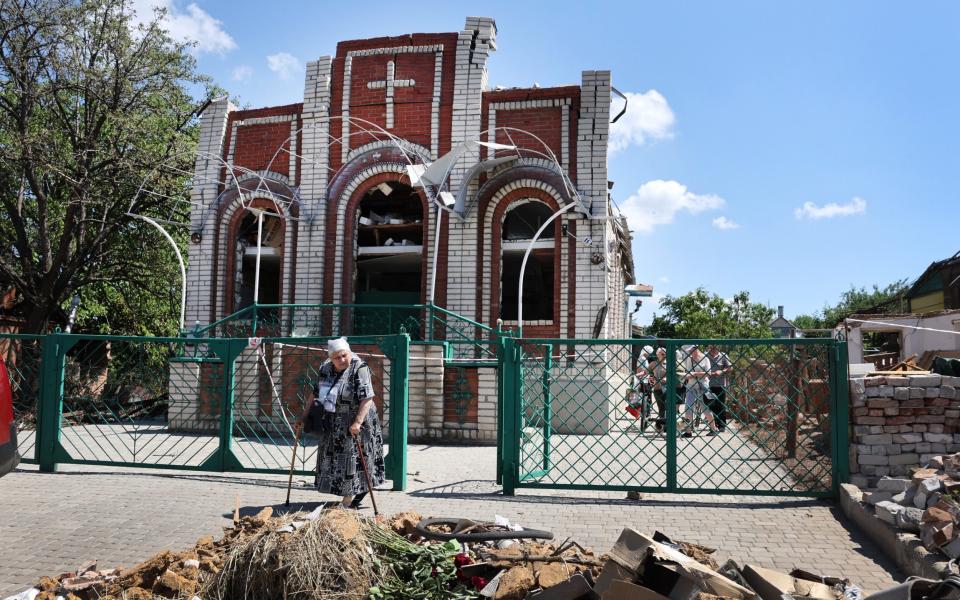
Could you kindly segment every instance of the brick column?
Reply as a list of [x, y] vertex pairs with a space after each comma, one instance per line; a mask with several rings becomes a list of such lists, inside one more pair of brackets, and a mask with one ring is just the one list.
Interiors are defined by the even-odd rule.
[[212, 271], [214, 255], [218, 250], [214, 245], [216, 224], [216, 203], [219, 192], [219, 177], [223, 164], [218, 158], [222, 157], [228, 117], [235, 108], [226, 97], [211, 102], [201, 116], [200, 134], [191, 195], [192, 207], [190, 229], [191, 235], [199, 234], [201, 238], [199, 243], [190, 242], [187, 278], [187, 307], [185, 328], [191, 329], [197, 324], [204, 325], [210, 322], [212, 307], [212, 292], [217, 283]]
[[324, 229], [329, 174], [330, 84], [332, 57], [326, 56], [307, 64], [302, 118], [303, 128], [301, 133], [303, 154], [300, 184], [300, 218], [297, 248], [297, 276], [294, 302], [299, 303], [321, 303], [323, 296], [324, 249], [325, 235]]

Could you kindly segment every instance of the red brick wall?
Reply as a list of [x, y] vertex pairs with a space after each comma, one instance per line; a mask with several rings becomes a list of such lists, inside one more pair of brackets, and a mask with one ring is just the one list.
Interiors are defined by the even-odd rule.
[[[413, 88], [395, 88], [394, 103], [394, 125], [390, 133], [429, 148], [431, 143], [431, 121], [435, 60], [435, 53], [399, 53], [364, 57], [353, 56], [351, 70], [350, 117], [366, 119], [386, 129], [386, 88], [367, 90], [367, 82], [385, 79], [387, 61], [395, 61], [395, 79], [415, 79]], [[439, 126], [439, 155], [449, 152], [454, 83], [457, 34], [413, 34], [407, 36], [387, 37], [339, 42], [332, 68], [331, 95], [331, 115], [342, 116], [343, 104], [344, 62], [348, 51], [409, 46], [443, 45]], [[378, 138], [362, 134], [351, 136], [346, 142], [352, 150]], [[333, 143], [330, 152], [331, 168], [335, 170], [341, 166], [341, 147], [339, 143]], [[341, 119], [331, 120], [331, 134], [338, 137], [342, 124]], [[357, 126], [351, 126], [351, 134], [357, 134]]]
[[[478, 421], [479, 387], [479, 381], [478, 370], [474, 368], [459, 368], [451, 367], [444, 370], [444, 391], [443, 422], [448, 423], [454, 423], [464, 425], [476, 425]], [[456, 398], [455, 394], [465, 392], [470, 394], [469, 400]], [[460, 382], [461, 377], [465, 380]]]
[[[288, 115], [298, 115], [298, 129], [300, 125], [299, 116], [302, 112], [303, 103], [288, 105], [230, 112], [227, 127], [227, 137], [224, 147], [223, 160], [228, 160], [231, 149], [235, 147], [234, 162], [236, 166], [257, 171], [266, 169], [269, 164], [271, 170], [289, 177], [289, 155], [282, 151], [274, 157], [280, 147], [289, 150], [290, 121], [238, 127], [236, 140], [232, 139], [233, 123], [249, 119]], [[220, 176], [227, 186], [233, 182], [226, 178], [225, 169]], [[297, 154], [301, 147], [298, 134]], [[235, 171], [236, 176], [242, 175], [242, 171]]]
[[[558, 107], [546, 107], [511, 110], [496, 109], [494, 125], [498, 128], [507, 127], [528, 131], [538, 137], [540, 141], [518, 132], [511, 131], [509, 137], [503, 132], [497, 132], [496, 141], [502, 143], [510, 143], [539, 152], [544, 152], [542, 140], [561, 161], [561, 127], [562, 109]], [[489, 108], [491, 103], [512, 102], [520, 102], [532, 100], [570, 99], [568, 133], [569, 170], [571, 181], [576, 181], [577, 120], [580, 106], [580, 86], [562, 86], [547, 88], [525, 88], [484, 92], [482, 102], [482, 131], [489, 129]]]

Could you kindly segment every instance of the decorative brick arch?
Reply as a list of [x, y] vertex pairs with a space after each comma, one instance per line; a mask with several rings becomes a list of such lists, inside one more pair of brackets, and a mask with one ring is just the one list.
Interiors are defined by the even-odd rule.
[[[244, 179], [238, 187], [234, 187], [221, 194], [217, 201], [213, 264], [211, 273], [214, 277], [210, 321], [214, 321], [233, 312], [234, 271], [236, 231], [248, 207], [279, 210], [288, 209], [281, 215], [292, 219], [282, 218], [283, 244], [280, 269], [281, 291], [281, 302], [288, 302], [293, 296], [296, 271], [297, 218], [299, 214], [299, 201], [293, 189], [273, 177], [253, 177]], [[265, 190], [260, 183], [266, 183]]]
[[421, 145], [405, 140], [380, 140], [375, 142], [371, 142], [349, 151], [346, 166], [362, 154], [385, 150], [392, 150], [397, 151], [398, 155], [402, 156], [401, 148], [414, 156], [424, 162], [432, 160], [430, 150]]
[[[478, 279], [482, 293], [478, 295], [477, 314], [486, 316], [489, 323], [496, 323], [500, 312], [502, 257], [501, 248], [503, 221], [509, 209], [525, 202], [534, 201], [542, 202], [555, 211], [564, 203], [564, 196], [553, 186], [541, 180], [526, 178], [520, 178], [507, 181], [488, 198], [482, 198], [478, 222]], [[559, 337], [561, 316], [560, 287], [564, 278], [562, 269], [561, 253], [564, 242], [561, 233], [561, 222], [558, 218], [554, 223], [554, 292], [553, 321], [550, 325], [524, 326], [525, 334], [549, 337]], [[572, 265], [567, 264], [567, 269], [572, 271]], [[572, 278], [568, 272], [567, 279]]]

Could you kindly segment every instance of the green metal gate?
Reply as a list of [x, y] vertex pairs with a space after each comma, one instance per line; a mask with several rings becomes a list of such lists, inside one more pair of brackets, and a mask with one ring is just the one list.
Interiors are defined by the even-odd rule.
[[[19, 427], [18, 447], [25, 462], [39, 463], [41, 470], [53, 471], [59, 463], [91, 464], [192, 470], [287, 473], [294, 441], [293, 425], [309, 400], [318, 367], [326, 358], [326, 338], [169, 338], [52, 334], [45, 336], [0, 336], [0, 346], [12, 375]], [[387, 476], [397, 490], [405, 489], [408, 397], [409, 335], [348, 337], [355, 351], [370, 364], [389, 451], [386, 457]], [[301, 440], [297, 453], [296, 472], [307, 475], [314, 469], [316, 448], [311, 439]]]
[[[507, 495], [522, 487], [690, 493], [722, 493], [787, 496], [833, 496], [848, 475], [846, 342], [829, 339], [721, 340], [612, 340], [506, 339], [503, 354], [503, 485]], [[661, 379], [641, 364], [640, 349], [646, 345], [663, 349]], [[703, 357], [691, 347], [703, 349]]]

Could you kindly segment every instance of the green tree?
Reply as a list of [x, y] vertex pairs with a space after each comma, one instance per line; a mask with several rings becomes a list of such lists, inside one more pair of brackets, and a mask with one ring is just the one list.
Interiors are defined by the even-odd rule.
[[865, 287], [857, 288], [853, 286], [848, 290], [842, 293], [839, 302], [833, 305], [825, 305], [823, 309], [813, 315], [799, 315], [791, 321], [800, 329], [811, 328], [818, 328], [831, 329], [851, 315], [860, 313], [875, 314], [889, 314], [903, 311], [903, 294], [909, 287], [906, 280], [902, 279], [882, 287], [875, 284], [869, 289]]
[[6, 214], [0, 221], [0, 283], [16, 287], [26, 332], [41, 332], [59, 318], [75, 292], [82, 296], [80, 323], [92, 329], [167, 334], [179, 308], [173, 289], [179, 286], [179, 274], [169, 246], [151, 226], [127, 216], [127, 212], [166, 218], [183, 218], [185, 191], [197, 135], [196, 112], [199, 105], [189, 90], [201, 89], [208, 81], [196, 73], [194, 61], [185, 45], [174, 43], [159, 25], [160, 14], [146, 24], [135, 26], [130, 19], [130, 0], [0, 0], [0, 206]]
[[655, 316], [646, 331], [651, 335], [664, 338], [764, 338], [773, 337], [769, 324], [775, 311], [757, 303], [750, 302], [749, 293], [745, 291], [738, 292], [729, 302], [701, 287], [682, 296], [667, 296], [659, 302], [663, 313]]

